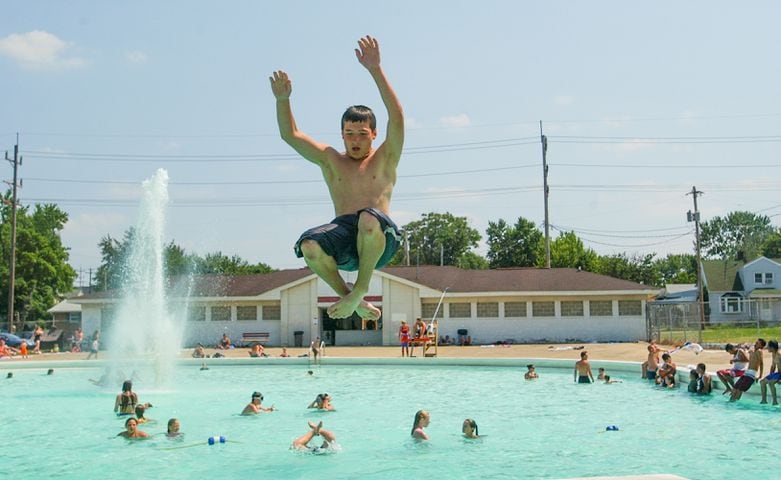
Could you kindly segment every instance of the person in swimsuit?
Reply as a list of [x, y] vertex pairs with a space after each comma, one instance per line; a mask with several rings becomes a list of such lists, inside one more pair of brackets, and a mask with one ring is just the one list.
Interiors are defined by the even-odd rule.
[[723, 394], [731, 393], [732, 389], [734, 386], [734, 379], [742, 376], [747, 368], [749, 359], [747, 353], [741, 348], [737, 347], [729, 343], [725, 345], [725, 351], [731, 354], [730, 364], [732, 364], [732, 368], [717, 371], [717, 375], [725, 387]]
[[760, 338], [755, 342], [753, 352], [750, 354], [748, 367], [744, 374], [735, 383], [730, 398], [730, 402], [734, 402], [740, 399], [743, 393], [747, 391], [753, 385], [757, 378], [762, 378], [764, 371], [763, 350], [766, 345], [765, 339]]
[[[322, 453], [329, 450], [330, 448], [336, 441], [335, 435], [331, 432], [322, 428], [324, 422], [320, 421], [316, 426], [311, 420], [308, 424], [310, 431], [293, 441], [291, 445], [291, 449], [305, 451], [309, 451], [313, 453]], [[318, 447], [312, 447], [307, 444], [316, 436], [320, 436], [324, 439], [322, 445]]]
[[128, 380], [123, 382], [122, 388], [122, 392], [116, 396], [114, 410], [118, 415], [133, 415], [135, 412], [135, 407], [138, 402], [138, 398], [136, 393], [132, 391], [132, 381]]
[[669, 353], [664, 353], [662, 356], [663, 364], [658, 370], [656, 380], [656, 384], [663, 387], [674, 388], [676, 384], [677, 367]]
[[267, 408], [262, 406], [261, 403], [264, 397], [261, 393], [256, 391], [252, 394], [251, 398], [251, 402], [245, 407], [241, 413], [243, 416], [260, 414], [262, 412], [270, 412], [275, 410], [274, 404], [273, 406]]
[[323, 410], [332, 411], [336, 408], [330, 403], [331, 399], [330, 395], [326, 393], [321, 393], [323, 394], [318, 394], [316, 398], [307, 408], [314, 408], [319, 410]]
[[44, 332], [43, 328], [38, 324], [34, 332], [34, 338], [35, 346], [32, 353], [41, 354], [41, 343]]
[[[385, 141], [376, 150], [371, 145], [377, 135], [375, 114], [367, 107], [359, 105], [348, 108], [342, 117], [341, 128], [345, 149], [343, 153], [328, 145], [320, 143], [298, 130], [290, 107], [291, 83], [286, 72], [280, 70], [273, 73], [269, 80], [275, 97], [278, 126], [282, 139], [304, 158], [320, 167], [331, 196], [336, 216], [333, 222], [305, 231], [295, 244], [294, 250], [298, 258], [304, 257], [307, 265], [342, 298], [327, 309], [330, 318], [347, 318], [356, 313], [365, 320], [378, 320], [381, 314], [380, 310], [365, 300], [373, 270], [384, 266], [392, 259], [400, 244], [401, 236], [397, 226], [389, 219], [390, 201], [396, 179], [396, 173], [404, 141], [404, 121], [402, 107], [380, 64], [380, 52], [377, 40], [369, 36], [359, 39], [356, 51], [357, 60], [371, 75], [378, 89], [388, 115], [388, 124]], [[338, 271], [358, 271], [354, 285], [350, 288]]]
[[574, 380], [577, 383], [593, 383], [594, 379], [588, 359], [588, 351], [584, 351], [580, 353], [581, 360], [577, 361], [575, 365], [574, 374], [575, 377]]
[[172, 439], [179, 439], [184, 435], [180, 431], [180, 421], [176, 418], [171, 418], [167, 423], [167, 430], [166, 437]]
[[539, 378], [534, 365], [532, 364], [528, 364], [527, 367], [527, 371], [524, 376], [525, 380], [530, 380]]
[[152, 419], [145, 417], [146, 406], [142, 405], [136, 405], [135, 410], [136, 419], [138, 424], [151, 423], [156, 423], [156, 421]]
[[415, 415], [413, 425], [411, 432], [411, 436], [417, 440], [429, 440], [429, 438], [424, 429], [424, 428], [428, 426], [430, 422], [430, 413], [424, 410], [419, 410]]
[[761, 389], [761, 404], [767, 404], [767, 388], [770, 387], [773, 405], [778, 405], [776, 385], [781, 379], [781, 356], [778, 351], [778, 341], [774, 340], [770, 340], [768, 343], [768, 350], [771, 354], [771, 363], [768, 376], [760, 381]]
[[462, 431], [463, 435], [467, 438], [474, 439], [479, 437], [478, 432], [478, 427], [474, 419], [464, 419], [462, 426]]
[[653, 342], [647, 346], [648, 354], [646, 361], [642, 363], [641, 370], [641, 377], [650, 380], [655, 380], [658, 368], [660, 362], [659, 357], [659, 347]]
[[409, 357], [410, 355], [409, 345], [410, 339], [410, 328], [406, 321], [402, 320], [398, 335], [399, 335], [400, 344], [401, 344], [402, 357]]
[[126, 431], [121, 432], [116, 436], [123, 437], [127, 439], [140, 439], [149, 438], [149, 435], [145, 432], [138, 430], [138, 423], [136, 419], [131, 417], [126, 420], [125, 425]]

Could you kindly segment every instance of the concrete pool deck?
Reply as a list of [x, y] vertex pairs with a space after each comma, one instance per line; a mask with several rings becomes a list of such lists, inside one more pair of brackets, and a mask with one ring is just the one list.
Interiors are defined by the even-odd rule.
[[[645, 361], [647, 354], [647, 343], [643, 342], [629, 343], [536, 344], [511, 345], [505, 346], [494, 345], [480, 346], [438, 346], [437, 358], [446, 359], [556, 359], [577, 361], [582, 350], [588, 351], [590, 360], [595, 363], [602, 361], [629, 362], [639, 363]], [[400, 346], [352, 346], [350, 347], [326, 347], [325, 354], [326, 358], [400, 358]], [[729, 368], [730, 355], [722, 350], [706, 350], [698, 355], [688, 351], [683, 350], [673, 353], [673, 359], [680, 368], [703, 362], [711, 372], [724, 368]], [[75, 353], [56, 353], [30, 354], [27, 359], [16, 357], [0, 361], [0, 369], [22, 362], [32, 362], [41, 363], [83, 360], [87, 367], [87, 352]], [[206, 348], [206, 354], [211, 355], [218, 352], [229, 358], [248, 358], [248, 348], [239, 348], [224, 350]], [[291, 348], [287, 351], [292, 358], [308, 353], [308, 348]], [[271, 357], [279, 357], [281, 347], [266, 347], [265, 352]], [[192, 349], [184, 349], [180, 354], [181, 359], [192, 359]], [[416, 347], [413, 352], [417, 361], [423, 361], [421, 347]], [[768, 370], [770, 357], [765, 351], [765, 365]], [[663, 352], [674, 347], [665, 345], [659, 345]], [[109, 358], [105, 352], [101, 352], [100, 359]], [[576, 350], [580, 345], [585, 348]]]

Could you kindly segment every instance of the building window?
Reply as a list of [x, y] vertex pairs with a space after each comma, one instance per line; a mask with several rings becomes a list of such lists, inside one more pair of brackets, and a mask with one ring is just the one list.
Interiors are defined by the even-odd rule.
[[536, 302], [532, 302], [532, 313], [534, 317], [551, 317], [555, 316], [555, 302], [551, 301], [540, 301]]
[[755, 284], [759, 284], [770, 285], [773, 283], [773, 272], [767, 272], [765, 273], [755, 273]]
[[740, 294], [734, 293], [727, 293], [722, 295], [720, 299], [720, 309], [721, 313], [743, 313], [743, 305], [744, 301]]
[[264, 320], [281, 320], [281, 306], [277, 305], [265, 305], [262, 307], [263, 317]]
[[477, 302], [477, 318], [499, 318], [499, 306], [498, 302], [485, 303], [481, 303]]
[[253, 321], [257, 320], [257, 306], [237, 306], [237, 320], [242, 321]]
[[504, 307], [504, 312], [505, 318], [518, 317], [526, 317], [527, 312], [526, 309], [526, 302], [505, 302]]
[[763, 282], [763, 274], [761, 273], [756, 273], [754, 274], [755, 278], [755, 284], [762, 284]]
[[231, 306], [211, 306], [211, 321], [231, 321]]
[[82, 319], [82, 315], [81, 312], [69, 312], [67, 316], [67, 321], [70, 323], [76, 323], [80, 324]]
[[765, 284], [769, 284], [768, 285], [773, 283], [773, 273], [767, 272], [769, 273], [765, 273], [764, 282]]
[[584, 306], [583, 301], [561, 301], [561, 315], [571, 317], [580, 317], [584, 316]]
[[618, 303], [619, 316], [637, 316], [642, 314], [642, 306], [641, 301], [637, 300], [620, 300]]
[[613, 301], [607, 300], [605, 301], [589, 301], [590, 316], [613, 316], [612, 305]]
[[449, 316], [452, 318], [471, 318], [471, 303], [449, 303]]
[[206, 307], [202, 306], [190, 306], [188, 309], [188, 313], [187, 317], [189, 321], [206, 321]]
[[[426, 319], [430, 319], [434, 318], [434, 314], [438, 304], [433, 303], [421, 304], [421, 318]], [[442, 319], [444, 316], [443, 309], [444, 311], [444, 305], [441, 305], [437, 314], [437, 318]]]

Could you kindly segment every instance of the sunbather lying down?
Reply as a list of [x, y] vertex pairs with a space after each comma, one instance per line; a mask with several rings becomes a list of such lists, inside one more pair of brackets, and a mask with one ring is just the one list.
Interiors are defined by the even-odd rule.
[[555, 347], [553, 346], [549, 346], [548, 349], [551, 350], [555, 351], [574, 350], [582, 350], [586, 347], [582, 346], [575, 346], [577, 347], [569, 346], [559, 346]]

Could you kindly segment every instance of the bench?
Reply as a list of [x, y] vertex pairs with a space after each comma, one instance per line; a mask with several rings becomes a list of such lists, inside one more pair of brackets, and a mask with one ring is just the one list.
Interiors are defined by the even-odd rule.
[[270, 337], [270, 332], [246, 332], [242, 334], [241, 341], [245, 346], [255, 343], [264, 344], [268, 342]]

